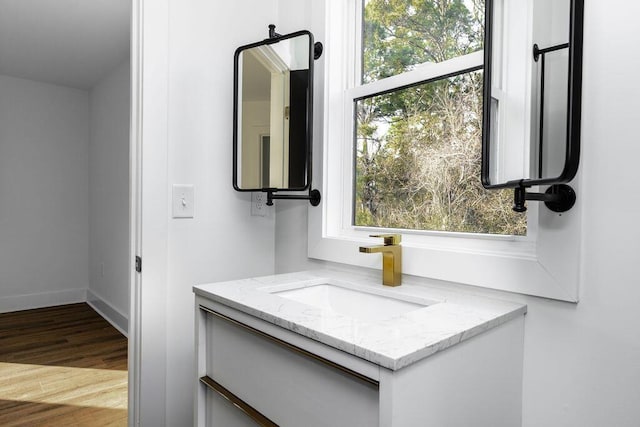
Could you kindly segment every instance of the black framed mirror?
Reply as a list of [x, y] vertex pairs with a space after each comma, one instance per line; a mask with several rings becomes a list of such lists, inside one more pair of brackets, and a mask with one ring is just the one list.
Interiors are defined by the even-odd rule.
[[273, 193], [287, 191], [303, 191], [311, 188], [313, 79], [314, 45], [313, 35], [308, 31], [300, 31], [285, 35], [275, 34], [275, 26], [270, 25], [269, 39], [239, 47], [234, 54], [234, 111], [233, 134], [233, 186], [238, 191], [260, 191], [269, 193], [268, 204], [272, 204], [272, 199], [285, 198], [310, 198], [306, 197], [276, 195]]
[[[484, 110], [483, 115], [482, 181], [486, 189], [515, 188], [514, 211], [526, 211], [525, 200], [546, 201], [549, 208], [560, 212], [569, 209], [575, 201], [575, 193], [565, 184], [575, 177], [579, 166], [582, 76], [583, 24], [584, 0], [533, 0], [528, 8], [518, 0], [485, 0]], [[542, 194], [527, 192], [528, 187], [551, 184], [550, 190]]]

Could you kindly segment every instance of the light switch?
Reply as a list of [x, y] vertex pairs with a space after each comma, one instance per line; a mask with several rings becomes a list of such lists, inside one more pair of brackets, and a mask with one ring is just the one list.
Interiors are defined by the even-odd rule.
[[184, 185], [174, 184], [172, 191], [172, 214], [173, 218], [194, 218], [194, 185]]

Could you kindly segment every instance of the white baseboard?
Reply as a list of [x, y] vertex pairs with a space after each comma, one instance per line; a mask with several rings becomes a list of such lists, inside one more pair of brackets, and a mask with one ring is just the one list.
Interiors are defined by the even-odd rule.
[[85, 302], [87, 297], [87, 289], [70, 289], [60, 291], [32, 294], [0, 297], [0, 313], [12, 312], [53, 306]]
[[104, 299], [91, 290], [86, 290], [86, 302], [99, 314], [126, 337], [128, 337], [128, 316], [127, 316], [114, 307]]

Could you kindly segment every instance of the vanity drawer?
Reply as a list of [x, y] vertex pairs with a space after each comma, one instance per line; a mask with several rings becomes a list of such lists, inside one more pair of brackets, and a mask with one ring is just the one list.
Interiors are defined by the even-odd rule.
[[[325, 426], [329, 425], [374, 426], [379, 425], [379, 396], [378, 383], [348, 369], [294, 346], [221, 314], [206, 309], [205, 330], [206, 377], [279, 426]], [[216, 402], [209, 396], [216, 393], [210, 389], [207, 393], [207, 425], [228, 427], [245, 423], [230, 424], [225, 415], [221, 412], [222, 402]]]
[[[205, 422], [207, 426], [221, 426], [244, 427], [254, 427], [262, 424], [254, 422], [254, 419], [241, 410], [230, 400], [212, 388], [209, 387], [205, 395], [205, 401], [206, 409]], [[267, 423], [262, 423], [263, 426], [268, 425]]]

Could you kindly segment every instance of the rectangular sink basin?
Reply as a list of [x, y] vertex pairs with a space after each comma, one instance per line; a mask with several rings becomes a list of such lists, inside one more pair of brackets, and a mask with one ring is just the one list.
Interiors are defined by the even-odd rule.
[[331, 284], [320, 284], [289, 290], [272, 292], [273, 294], [318, 308], [328, 310], [351, 317], [367, 321], [375, 321], [403, 314], [429, 306], [432, 303], [417, 303], [387, 296], [382, 296], [367, 292]]

